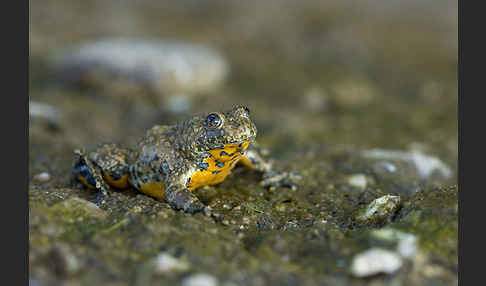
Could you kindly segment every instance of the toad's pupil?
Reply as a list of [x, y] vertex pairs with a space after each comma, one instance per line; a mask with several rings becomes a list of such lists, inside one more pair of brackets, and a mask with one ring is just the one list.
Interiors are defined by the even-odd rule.
[[245, 115], [248, 116], [249, 116], [250, 112], [249, 108], [245, 107], [244, 112], [245, 110]]
[[207, 118], [207, 120], [209, 124], [209, 125], [213, 126], [217, 126], [221, 123], [221, 119], [218, 115], [214, 114], [210, 114]]

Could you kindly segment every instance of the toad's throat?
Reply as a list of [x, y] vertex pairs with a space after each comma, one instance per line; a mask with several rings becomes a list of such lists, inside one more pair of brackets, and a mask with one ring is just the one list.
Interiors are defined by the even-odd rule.
[[190, 177], [186, 185], [187, 189], [192, 191], [193, 190], [203, 186], [217, 184], [223, 181], [231, 172], [231, 171], [242, 157], [250, 142], [249, 140], [240, 144], [226, 144], [223, 148], [210, 150], [207, 154], [211, 155], [202, 162], [206, 163], [194, 173]]

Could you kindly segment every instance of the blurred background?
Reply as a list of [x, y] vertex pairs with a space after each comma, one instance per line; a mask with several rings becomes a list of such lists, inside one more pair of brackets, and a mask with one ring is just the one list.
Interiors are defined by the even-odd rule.
[[53, 179], [48, 186], [67, 186], [73, 148], [91, 148], [102, 142], [120, 142], [129, 147], [154, 124], [170, 124], [194, 114], [225, 109], [235, 104], [246, 104], [259, 131], [257, 140], [285, 165], [298, 164], [306, 150], [337, 148], [419, 150], [444, 162], [453, 171], [445, 182], [455, 184], [457, 165], [457, 93], [458, 18], [457, 0], [362, 1], [293, 1], [289, 0], [245, 1], [207, 1], [195, 0], [161, 1], [137, 0], [74, 1], [46, 0], [30, 1], [29, 142], [29, 171], [31, 177], [46, 171]]
[[[62, 114], [68, 139], [81, 145], [104, 139], [109, 140], [127, 140], [126, 136], [138, 136], [155, 121], [161, 123], [174, 122], [179, 114], [171, 116], [171, 106], [189, 113], [221, 109], [236, 103], [248, 104], [261, 131], [259, 138], [274, 132], [282, 133], [291, 147], [312, 142], [324, 144], [351, 144], [359, 146], [405, 148], [413, 142], [424, 143], [451, 163], [457, 159], [457, 1], [451, 1], [317, 1], [246, 1], [241, 3], [222, 1], [61, 1], [48, 0], [30, 2], [30, 99], [54, 105]], [[101, 41], [110, 41], [116, 38], [128, 38], [127, 42], [140, 40], [183, 41], [185, 45], [208, 45], [229, 68], [217, 75], [204, 75], [211, 72], [211, 60], [203, 64], [198, 75], [203, 82], [206, 76], [217, 83], [206, 88], [192, 89], [197, 95], [155, 105], [137, 92], [125, 92], [133, 101], [119, 100], [124, 87], [107, 90], [59, 89], [57, 80], [67, 71], [57, 72], [53, 58], [62, 54], [68, 62], [80, 46]], [[157, 97], [168, 98], [173, 94], [157, 89]], [[135, 61], [156, 60], [148, 54], [144, 60], [142, 50]], [[100, 48], [97, 52], [102, 56], [110, 52]], [[113, 79], [108, 79], [101, 85], [106, 87]], [[126, 122], [122, 118], [140, 117]], [[75, 74], [70, 77], [80, 77], [85, 74]], [[124, 57], [137, 57], [133, 53]], [[130, 110], [120, 110], [120, 105]]]

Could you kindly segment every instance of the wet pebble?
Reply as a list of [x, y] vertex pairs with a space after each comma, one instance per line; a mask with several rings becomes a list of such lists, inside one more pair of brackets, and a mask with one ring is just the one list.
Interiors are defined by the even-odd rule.
[[363, 190], [366, 188], [367, 184], [367, 179], [365, 175], [361, 174], [356, 174], [349, 177], [348, 178], [348, 184], [352, 186]]
[[189, 264], [185, 261], [181, 259], [175, 257], [167, 253], [161, 253], [156, 257], [155, 262], [155, 270], [154, 268], [155, 273], [160, 274], [165, 274], [170, 273], [176, 271], [176, 272], [180, 272], [188, 270], [190, 268]]
[[398, 254], [405, 258], [413, 258], [417, 253], [417, 237], [412, 234], [406, 233], [390, 228], [384, 228], [372, 231], [371, 235], [374, 237], [384, 241], [395, 242], [397, 243], [396, 250]]
[[382, 223], [390, 220], [391, 218], [399, 208], [401, 199], [400, 200], [400, 196], [386, 195], [380, 197], [371, 202], [363, 212], [359, 215], [357, 217], [358, 220], [361, 221], [373, 223]]
[[353, 259], [351, 269], [352, 275], [359, 277], [366, 277], [378, 274], [391, 274], [401, 268], [403, 264], [401, 257], [395, 253], [385, 249], [376, 248], [372, 248], [356, 255]]
[[[421, 150], [416, 150], [409, 152], [394, 150], [374, 149], [362, 151], [362, 156], [369, 159], [386, 160], [395, 160], [407, 162], [411, 164], [415, 167], [418, 174], [421, 178], [426, 179], [430, 178], [434, 174], [436, 173], [445, 178], [449, 178], [452, 174], [452, 170], [438, 158], [424, 154]], [[384, 166], [391, 172], [396, 172], [396, 166], [390, 167], [394, 164], [389, 163], [380, 163]]]
[[51, 177], [49, 173], [47, 172], [42, 172], [40, 173], [35, 175], [33, 178], [36, 182], [40, 183], [44, 183], [50, 180]]
[[394, 173], [397, 171], [397, 167], [392, 163], [385, 161], [380, 161], [375, 164], [373, 169], [379, 173], [383, 170], [390, 173]]
[[213, 276], [209, 274], [203, 273], [197, 273], [199, 274], [194, 274], [184, 279], [181, 284], [183, 286], [217, 286], [218, 284], [218, 280]]
[[48, 127], [56, 129], [60, 127], [61, 115], [60, 110], [53, 106], [48, 104], [35, 101], [29, 101], [29, 121], [34, 122], [45, 123]]

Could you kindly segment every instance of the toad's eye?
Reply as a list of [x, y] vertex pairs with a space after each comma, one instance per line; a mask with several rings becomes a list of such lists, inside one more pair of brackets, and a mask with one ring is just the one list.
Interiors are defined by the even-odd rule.
[[209, 114], [206, 120], [208, 125], [208, 126], [217, 128], [221, 126], [223, 121], [219, 115], [214, 113], [210, 113], [212, 114]]
[[247, 117], [249, 117], [250, 113], [250, 112], [249, 108], [245, 107], [244, 109], [244, 113], [243, 114]]

